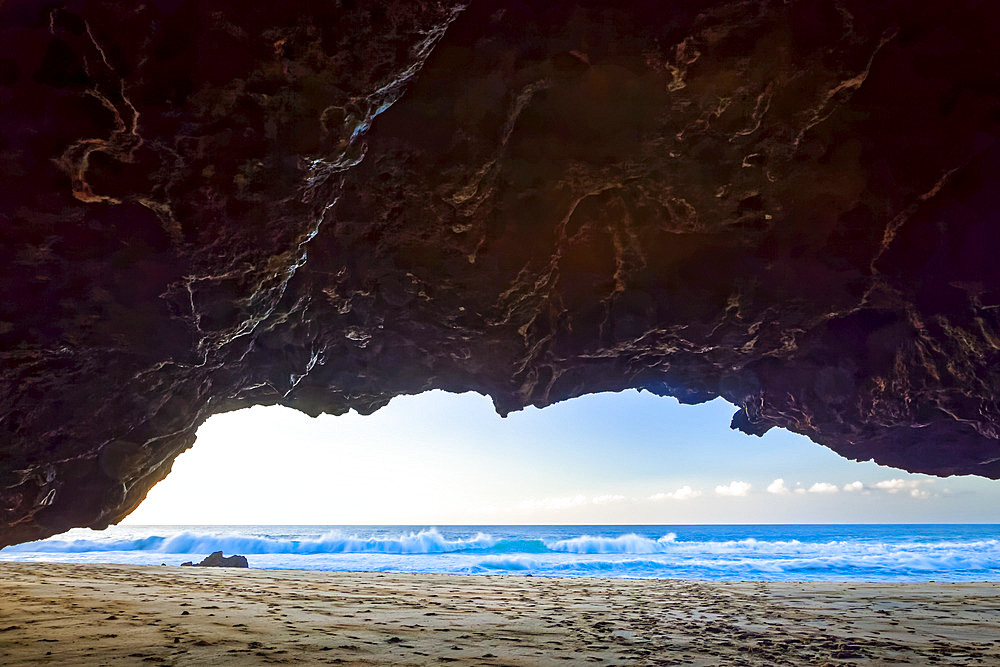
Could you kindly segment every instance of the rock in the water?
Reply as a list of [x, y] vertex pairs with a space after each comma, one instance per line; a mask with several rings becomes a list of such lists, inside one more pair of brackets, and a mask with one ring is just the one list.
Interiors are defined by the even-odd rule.
[[0, 545], [44, 537], [77, 526], [105, 527], [133, 511], [210, 415], [256, 404], [282, 404], [310, 413], [373, 412], [395, 396], [435, 389], [488, 393], [501, 413], [599, 391], [638, 388], [693, 404], [721, 396], [737, 407], [732, 426], [758, 436], [776, 425], [805, 435], [845, 456], [933, 474], [1000, 476], [1000, 72], [1000, 3], [976, 0], [572, 1], [457, 0], [247, 3], [230, 0], [124, 3], [113, 0], [24, 1], [4, 4], [0, 20]]
[[224, 556], [222, 551], [215, 551], [200, 562], [196, 564], [190, 561], [182, 563], [181, 566], [219, 567], [249, 568], [247, 557], [240, 555], [234, 555], [227, 557]]

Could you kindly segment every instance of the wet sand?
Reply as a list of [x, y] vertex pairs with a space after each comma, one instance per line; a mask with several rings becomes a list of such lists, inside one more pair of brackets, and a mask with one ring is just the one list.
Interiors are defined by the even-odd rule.
[[626, 664], [685, 665], [926, 664], [1000, 665], [1000, 584], [936, 584], [742, 583], [281, 571], [131, 566], [0, 563], [0, 665], [161, 663], [184, 665], [278, 663], [408, 665], [452, 663], [474, 665], [521, 665]]

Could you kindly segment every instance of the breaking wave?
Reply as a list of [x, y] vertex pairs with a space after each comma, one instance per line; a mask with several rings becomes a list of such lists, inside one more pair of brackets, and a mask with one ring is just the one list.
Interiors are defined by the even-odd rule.
[[[174, 564], [216, 551], [247, 555], [252, 567], [327, 570], [352, 570], [553, 576], [802, 581], [877, 580], [1000, 581], [1000, 527], [913, 528], [851, 527], [833, 530], [821, 527], [676, 527], [676, 533], [661, 528], [627, 531], [610, 527], [548, 527], [354, 528], [247, 527], [121, 527], [102, 533], [80, 530], [37, 542], [16, 545], [0, 550], [0, 560]], [[758, 537], [746, 536], [749, 529]]]
[[664, 553], [676, 539], [676, 534], [670, 533], [656, 540], [630, 534], [613, 537], [596, 537], [587, 535], [548, 542], [538, 539], [496, 539], [482, 532], [468, 539], [447, 539], [436, 529], [432, 528], [388, 538], [346, 536], [336, 531], [313, 540], [229, 535], [223, 536], [185, 532], [174, 536], [151, 536], [128, 540], [73, 540], [49, 539], [7, 547], [6, 552], [61, 553], [129, 551], [146, 551], [160, 553], [191, 554], [208, 553], [219, 550], [244, 554], [300, 554], [305, 555], [351, 553], [422, 554], [480, 551], [495, 553], [538, 553], [555, 552], [585, 554], [641, 554]]
[[615, 537], [595, 537], [587, 535], [555, 542], [548, 546], [552, 551], [582, 554], [641, 554], [664, 553], [672, 546], [676, 539], [676, 534], [670, 533], [654, 540], [631, 533]]
[[7, 547], [4, 551], [15, 552], [54, 553], [132, 551], [146, 551], [168, 554], [198, 554], [220, 551], [244, 554], [296, 554], [305, 555], [350, 553], [431, 554], [492, 548], [498, 541], [481, 532], [468, 539], [447, 540], [436, 528], [402, 534], [393, 538], [346, 536], [338, 532], [331, 532], [317, 539], [286, 539], [267, 537], [232, 535], [215, 535], [185, 532], [171, 536], [153, 536], [127, 540], [71, 540], [49, 539]]

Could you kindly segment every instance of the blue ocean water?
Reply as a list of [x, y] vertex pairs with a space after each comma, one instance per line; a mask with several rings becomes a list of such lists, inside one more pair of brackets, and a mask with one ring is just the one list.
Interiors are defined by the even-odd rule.
[[884, 525], [468, 526], [118, 526], [99, 532], [80, 528], [45, 540], [0, 549], [0, 561], [14, 561], [175, 565], [191, 559], [196, 562], [213, 551], [244, 554], [254, 568], [588, 577], [782, 581], [1000, 581], [1000, 525], [893, 525]]

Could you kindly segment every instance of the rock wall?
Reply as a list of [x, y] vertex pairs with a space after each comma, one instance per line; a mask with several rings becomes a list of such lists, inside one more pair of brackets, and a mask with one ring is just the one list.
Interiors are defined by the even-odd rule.
[[758, 436], [776, 425], [803, 434], [847, 457], [936, 474], [1000, 475], [1000, 273], [994, 265], [1000, 253], [1000, 68], [1000, 5], [980, 2], [678, 0], [671, 2], [464, 0], [247, 3], [228, 0], [6, 1], [0, 14], [0, 545], [37, 538], [77, 526], [105, 527], [133, 510], [211, 414], [256, 404], [284, 404], [311, 414], [375, 411], [394, 396], [434, 389], [488, 393], [501, 413], [599, 391], [639, 388], [694, 404], [720, 395], [738, 407], [732, 427]]

